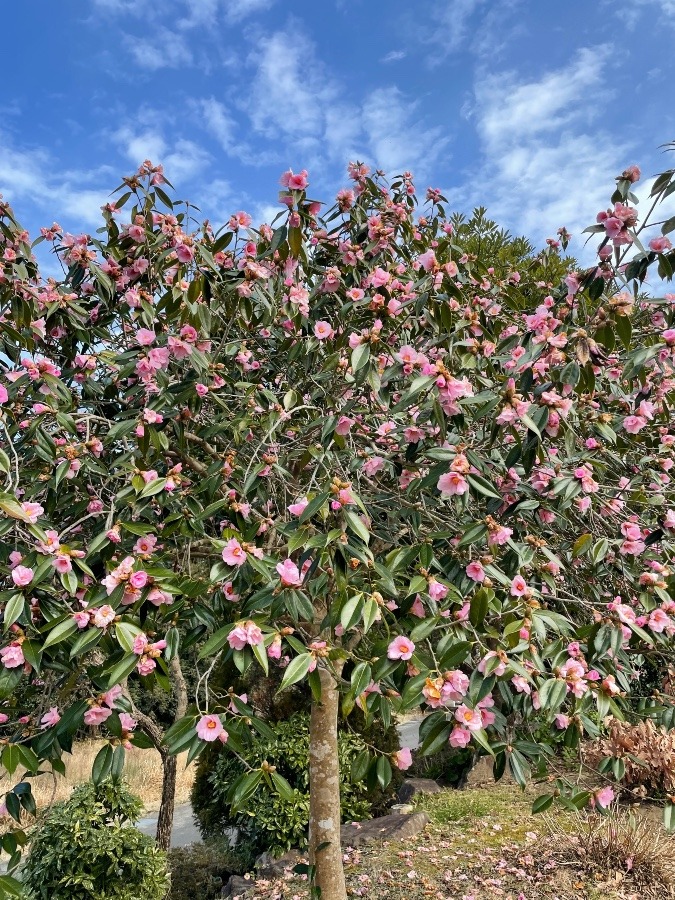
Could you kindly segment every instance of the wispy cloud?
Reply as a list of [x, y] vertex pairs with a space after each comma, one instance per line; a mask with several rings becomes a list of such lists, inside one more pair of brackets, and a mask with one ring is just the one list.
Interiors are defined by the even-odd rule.
[[191, 65], [193, 61], [193, 54], [182, 36], [163, 27], [158, 31], [153, 33], [152, 39], [141, 38], [130, 35], [126, 35], [126, 44], [135, 62], [142, 68], [154, 71], [164, 68], [177, 68]]
[[407, 57], [407, 51], [403, 50], [394, 50], [387, 53], [383, 58], [382, 56], [381, 62], [385, 63], [389, 63], [399, 61]]
[[[112, 136], [114, 142], [130, 164], [136, 167], [146, 159], [150, 159], [155, 164], [162, 163], [168, 178], [176, 184], [189, 181], [197, 176], [202, 176], [208, 169], [211, 158], [210, 154], [199, 144], [191, 138], [187, 138], [176, 132], [176, 123], [173, 119], [164, 117], [156, 110], [144, 109], [139, 114], [136, 122], [126, 123], [114, 132]], [[165, 136], [171, 134], [170, 140]]]
[[512, 72], [476, 76], [475, 105], [470, 114], [480, 139], [483, 158], [480, 168], [470, 174], [466, 184], [456, 195], [466, 203], [486, 202], [497, 218], [519, 232], [541, 241], [562, 224], [578, 234], [605, 204], [616, 174], [625, 165], [629, 144], [597, 127], [598, 99], [609, 95], [606, 78], [611, 52], [608, 46], [581, 49], [570, 67], [545, 73], [538, 79], [522, 81]]
[[363, 103], [362, 118], [370, 159], [391, 175], [410, 168], [421, 178], [430, 174], [440, 155], [448, 145], [449, 139], [442, 126], [426, 124], [418, 109], [418, 101], [411, 101], [396, 87], [378, 88], [369, 94]]

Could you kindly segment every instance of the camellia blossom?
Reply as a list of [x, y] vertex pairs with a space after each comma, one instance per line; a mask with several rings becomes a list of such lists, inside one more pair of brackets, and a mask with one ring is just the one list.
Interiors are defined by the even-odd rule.
[[276, 570], [280, 577], [282, 585], [285, 587], [300, 586], [303, 580], [297, 565], [291, 559], [287, 559], [276, 565]]
[[11, 576], [14, 583], [17, 587], [24, 587], [30, 584], [34, 576], [34, 569], [26, 567], [22, 565], [19, 565], [12, 569]]
[[97, 726], [104, 723], [112, 714], [112, 709], [103, 707], [96, 705], [94, 705], [85, 711], [84, 716], [84, 724], [91, 726]]
[[196, 730], [197, 734], [200, 739], [208, 742], [212, 742], [219, 739], [220, 735], [224, 729], [221, 721], [219, 717], [213, 714], [209, 714], [201, 717], [196, 726]]
[[387, 655], [389, 659], [396, 660], [410, 660], [415, 650], [415, 644], [408, 638], [404, 636], [399, 636], [392, 641], [388, 646]]
[[40, 723], [43, 728], [52, 727], [60, 721], [61, 717], [57, 707], [52, 707], [40, 718]]
[[246, 561], [246, 553], [239, 542], [235, 538], [231, 538], [226, 544], [222, 551], [222, 557], [225, 563], [231, 566], [242, 566]]
[[394, 763], [399, 770], [407, 770], [413, 763], [411, 751], [409, 748], [400, 748], [394, 755]]
[[441, 475], [438, 481], [437, 486], [442, 496], [459, 496], [464, 494], [469, 490], [469, 485], [464, 476], [460, 472], [452, 471]]

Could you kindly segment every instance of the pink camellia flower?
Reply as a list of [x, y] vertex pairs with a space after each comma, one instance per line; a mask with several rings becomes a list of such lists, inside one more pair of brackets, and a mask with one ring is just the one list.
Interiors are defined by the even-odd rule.
[[451, 471], [440, 476], [437, 486], [442, 496], [459, 496], [464, 494], [468, 491], [469, 485], [463, 475], [459, 472]]
[[474, 581], [479, 582], [479, 583], [484, 581], [486, 576], [484, 569], [481, 563], [477, 561], [473, 561], [467, 566], [465, 570], [468, 577]]
[[148, 647], [149, 642], [147, 636], [143, 633], [139, 633], [135, 638], [132, 647], [132, 652], [138, 655], [143, 655]]
[[335, 428], [335, 433], [341, 436], [347, 435], [355, 422], [355, 419], [345, 416], [341, 416], [339, 419]]
[[105, 605], [90, 612], [93, 613], [93, 621], [96, 626], [100, 628], [105, 628], [114, 621], [116, 613], [112, 607], [108, 605]]
[[136, 343], [142, 346], [149, 346], [154, 343], [156, 336], [154, 331], [144, 328], [140, 328], [135, 336]]
[[136, 589], [140, 589], [144, 587], [148, 582], [148, 577], [147, 573], [143, 570], [139, 570], [132, 573], [129, 578], [129, 582], [132, 587]]
[[606, 808], [610, 806], [614, 799], [614, 792], [611, 786], [607, 786], [595, 792], [594, 799], [598, 806], [602, 808]]
[[33, 569], [21, 565], [17, 565], [11, 572], [12, 580], [17, 587], [24, 587], [31, 583], [34, 576], [34, 572]]
[[325, 321], [318, 321], [314, 327], [314, 335], [320, 340], [325, 340], [331, 338], [334, 334], [333, 328], [329, 322]]
[[557, 714], [554, 719], [556, 727], [561, 730], [565, 729], [569, 726], [570, 720], [568, 716], [564, 714]]
[[207, 386], [202, 383], [197, 383], [195, 386], [195, 390], [200, 397], [205, 397], [209, 390]]
[[651, 250], [657, 253], [662, 253], [672, 248], [672, 244], [669, 238], [665, 236], [659, 236], [651, 239], [649, 242], [649, 246]]
[[415, 644], [408, 638], [404, 636], [399, 636], [392, 641], [388, 646], [387, 655], [389, 659], [396, 660], [410, 660], [415, 650]]
[[235, 538], [231, 538], [226, 544], [222, 551], [222, 558], [229, 566], [242, 566], [246, 561], [246, 553], [239, 542]]
[[157, 588], [152, 588], [148, 594], [146, 599], [152, 604], [156, 606], [161, 606], [162, 604], [169, 605], [173, 604], [173, 599], [172, 595]]
[[520, 575], [516, 575], [511, 582], [510, 593], [512, 596], [519, 597], [526, 595], [528, 592], [528, 585], [524, 578]]
[[64, 554], [59, 554], [53, 559], [52, 564], [58, 573], [63, 574], [72, 571], [72, 563], [70, 557]]
[[437, 601], [445, 598], [448, 593], [448, 587], [435, 579], [436, 578], [431, 577], [428, 583], [427, 592], [432, 599]]
[[471, 742], [471, 734], [469, 730], [460, 726], [455, 726], [449, 737], [449, 744], [454, 748], [465, 748]]
[[243, 650], [246, 645], [257, 645], [263, 642], [264, 638], [260, 629], [254, 622], [250, 620], [242, 624], [237, 625], [228, 635], [228, 641], [232, 649], [239, 650]]
[[73, 614], [73, 618], [75, 621], [78, 628], [82, 629], [88, 626], [90, 620], [90, 616], [89, 612], [85, 610], [81, 610]]
[[44, 509], [40, 504], [32, 502], [22, 502], [21, 506], [24, 513], [27, 517], [27, 521], [33, 524], [36, 524], [38, 518], [44, 513]]
[[54, 726], [59, 722], [61, 717], [57, 707], [51, 707], [43, 716], [40, 721], [41, 726], [45, 728]]
[[290, 191], [299, 190], [305, 190], [308, 185], [308, 172], [304, 168], [300, 173], [295, 173], [290, 169], [283, 173], [280, 179], [281, 185]]
[[304, 497], [287, 507], [287, 508], [291, 515], [298, 516], [302, 515], [304, 511], [309, 504], [308, 498]]
[[218, 739], [223, 729], [222, 723], [219, 717], [213, 714], [209, 714], [201, 717], [196, 726], [196, 730], [197, 734], [200, 739], [208, 742], [212, 742]]
[[455, 711], [455, 718], [462, 728], [466, 728], [470, 731], [479, 731], [483, 726], [481, 711], [478, 709], [472, 709], [464, 704], [460, 704]]
[[412, 756], [410, 748], [400, 748], [394, 755], [394, 763], [399, 770], [407, 770], [412, 764]]
[[95, 705], [86, 710], [84, 714], [84, 724], [91, 726], [98, 726], [107, 720], [112, 714], [112, 709], [107, 708]]
[[137, 724], [136, 720], [129, 714], [125, 712], [120, 712], [119, 715], [120, 722], [122, 727], [125, 731], [130, 732], [136, 728]]
[[285, 587], [300, 586], [303, 580], [297, 565], [291, 559], [287, 559], [277, 564], [276, 570], [280, 577], [282, 585]]
[[631, 415], [624, 418], [623, 423], [624, 429], [630, 434], [637, 434], [647, 425], [647, 421], [643, 416], [635, 415]]
[[657, 608], [650, 613], [648, 621], [648, 624], [651, 630], [656, 633], [661, 633], [672, 624], [671, 620], [662, 608]]
[[4, 713], [0, 713], [0, 725], [6, 724], [9, 719], [8, 715]]
[[20, 643], [17, 642], [0, 649], [0, 661], [5, 668], [17, 668], [24, 665], [25, 659]]

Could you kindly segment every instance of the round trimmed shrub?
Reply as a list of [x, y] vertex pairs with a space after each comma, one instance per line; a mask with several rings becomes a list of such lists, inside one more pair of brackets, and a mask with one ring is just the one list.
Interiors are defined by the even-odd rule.
[[53, 807], [32, 838], [30, 850], [22, 875], [25, 897], [29, 900], [161, 900], [169, 889], [166, 855], [157, 849], [153, 839], [130, 826], [139, 818], [142, 807], [140, 800], [128, 791], [121, 782], [108, 781], [96, 786], [90, 782], [76, 787], [68, 800]]
[[[231, 785], [246, 770], [242, 761], [226, 749], [203, 754], [196, 775], [191, 798], [197, 824], [204, 838], [222, 835], [230, 826], [239, 828], [238, 850], [243, 845], [256, 855], [266, 851], [278, 856], [293, 847], [306, 846], [309, 812], [309, 716], [304, 713], [296, 713], [287, 720], [276, 724], [274, 741], [256, 734], [243, 754], [250, 767], [257, 768], [265, 761], [287, 780], [293, 790], [293, 797], [288, 799], [260, 788], [247, 802], [245, 811], [234, 812], [228, 800], [228, 792]], [[375, 803], [379, 808], [392, 797], [395, 788], [391, 785], [387, 791], [370, 791], [364, 783], [354, 784], [349, 780], [352, 761], [366, 746], [359, 734], [341, 730], [338, 737], [341, 780], [342, 821], [358, 821], [372, 817]]]

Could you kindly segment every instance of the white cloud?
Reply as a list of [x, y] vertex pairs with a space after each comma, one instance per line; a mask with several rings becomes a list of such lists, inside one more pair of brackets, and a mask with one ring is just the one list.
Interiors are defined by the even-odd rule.
[[266, 10], [272, 7], [276, 0], [225, 0], [226, 15], [229, 21], [234, 23], [250, 17], [255, 14]]
[[481, 140], [483, 159], [481, 166], [466, 179], [466, 186], [452, 197], [468, 204], [487, 204], [489, 213], [513, 230], [525, 234], [539, 242], [563, 225], [578, 236], [584, 227], [593, 222], [597, 211], [605, 206], [612, 191], [614, 178], [627, 162], [630, 144], [592, 124], [602, 106], [596, 101], [608, 98], [605, 76], [611, 53], [611, 47], [583, 48], [567, 68], [546, 73], [536, 80], [519, 81], [513, 73], [478, 75], [475, 93], [475, 104], [470, 114]]
[[407, 51], [403, 50], [394, 50], [388, 53], [383, 57], [380, 62], [387, 63], [403, 60], [407, 55]]
[[374, 89], [364, 100], [362, 114], [362, 119], [367, 141], [368, 152], [375, 165], [382, 168], [391, 175], [410, 169], [420, 178], [430, 173], [440, 154], [447, 146], [449, 139], [441, 126], [427, 126], [423, 120], [416, 119], [417, 101], [409, 102], [401, 91], [395, 87]]
[[309, 149], [316, 148], [325, 122], [325, 112], [338, 98], [338, 87], [325, 72], [316, 56], [313, 44], [301, 33], [278, 32], [260, 37], [249, 58], [257, 69], [246, 100], [246, 109], [256, 130], [270, 138], [284, 134]]
[[[167, 120], [154, 110], [146, 109], [139, 113], [137, 124], [126, 124], [113, 133], [112, 137], [122, 153], [136, 169], [146, 158], [155, 164], [162, 164], [168, 179], [179, 187], [181, 181], [187, 181], [207, 171], [211, 158], [207, 151], [194, 141], [175, 134], [176, 124], [171, 120]], [[172, 133], [171, 143], [166, 139], [165, 132]]]
[[75, 171], [57, 174], [54, 160], [45, 148], [20, 149], [11, 145], [0, 134], [0, 192], [14, 207], [20, 221], [25, 218], [25, 210], [31, 206], [37, 208], [38, 224], [50, 223], [58, 217], [62, 222], [72, 217], [79, 226], [101, 224], [100, 207], [109, 201], [109, 189], [103, 189], [92, 183], [99, 179], [101, 172], [88, 173]]
[[232, 147], [237, 124], [223, 103], [212, 97], [208, 99], [196, 101], [195, 106], [204, 126], [218, 142], [225, 151], [229, 151]]
[[152, 39], [148, 39], [127, 35], [126, 42], [130, 52], [136, 63], [143, 68], [154, 71], [164, 68], [178, 68], [182, 66], [190, 66], [193, 61], [192, 53], [182, 36], [165, 28], [153, 33]]
[[433, 3], [429, 14], [431, 26], [422, 30], [422, 38], [423, 42], [434, 46], [435, 51], [431, 61], [436, 63], [464, 47], [471, 39], [471, 24], [478, 10], [485, 4], [486, 0], [445, 0], [441, 3]]

